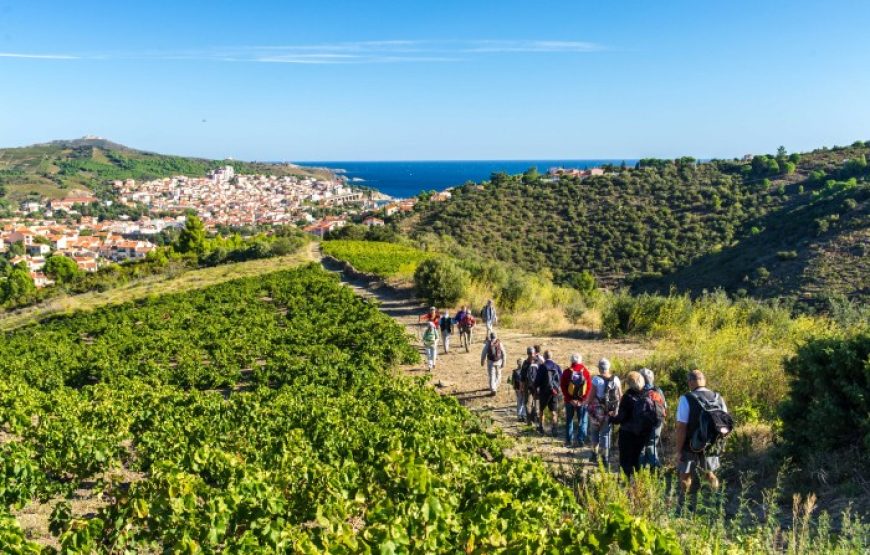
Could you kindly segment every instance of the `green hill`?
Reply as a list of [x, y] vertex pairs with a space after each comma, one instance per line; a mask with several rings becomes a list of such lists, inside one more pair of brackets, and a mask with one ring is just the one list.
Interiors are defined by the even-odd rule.
[[147, 180], [175, 175], [202, 176], [212, 169], [225, 165], [233, 165], [238, 173], [255, 173], [285, 175], [325, 176], [324, 171], [298, 167], [293, 165], [229, 160], [215, 160], [159, 154], [130, 148], [101, 138], [87, 138], [56, 141], [24, 147], [0, 149], [0, 198], [15, 202], [30, 198], [61, 198], [77, 190], [85, 190], [100, 194], [109, 194], [111, 180], [122, 179]]
[[423, 202], [415, 215], [403, 224], [407, 231], [421, 239], [428, 233], [451, 236], [461, 245], [474, 247], [488, 257], [514, 262], [529, 270], [550, 268], [557, 280], [570, 283], [587, 270], [606, 286], [633, 285], [639, 289], [666, 290], [672, 286], [696, 292], [720, 287], [757, 296], [792, 296], [808, 298], [834, 292], [860, 298], [868, 293], [870, 235], [867, 158], [870, 153], [870, 143], [858, 142], [849, 147], [836, 147], [803, 154], [760, 156], [749, 159], [698, 163], [689, 157], [676, 160], [642, 160], [636, 168], [609, 168], [607, 174], [583, 179], [567, 178], [551, 181], [531, 171], [519, 176], [494, 175], [489, 182], [458, 187], [447, 202]]

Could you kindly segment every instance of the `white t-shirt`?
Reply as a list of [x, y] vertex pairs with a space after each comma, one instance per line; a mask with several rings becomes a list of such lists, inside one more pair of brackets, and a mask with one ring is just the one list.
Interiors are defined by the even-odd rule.
[[[605, 379], [601, 375], [597, 375], [592, 378], [592, 387], [595, 387], [594, 392], [595, 398], [600, 399], [604, 398], [605, 392]], [[617, 389], [621, 392], [621, 384], [618, 376], [613, 376], [613, 380]]]
[[[689, 402], [686, 395], [682, 395], [679, 400], [676, 416], [676, 422], [687, 424], [689, 420], [690, 410]], [[700, 387], [695, 391], [711, 391], [704, 387]], [[724, 399], [722, 399], [722, 407], [727, 411]]]

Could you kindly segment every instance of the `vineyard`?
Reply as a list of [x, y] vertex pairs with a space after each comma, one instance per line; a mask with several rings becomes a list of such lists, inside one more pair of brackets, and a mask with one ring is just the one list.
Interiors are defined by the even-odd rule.
[[[504, 457], [505, 440], [484, 432], [479, 422], [456, 402], [390, 370], [397, 364], [414, 362], [417, 356], [400, 327], [337, 283], [336, 278], [313, 266], [239, 280], [197, 291], [152, 298], [72, 316], [56, 317], [5, 335], [0, 346], [0, 501], [0, 552], [39, 553], [44, 547], [27, 539], [13, 516], [16, 510], [36, 500], [53, 500], [50, 528], [64, 552], [272, 553], [539, 552], [546, 548], [569, 552], [606, 551], [612, 543], [636, 552], [679, 553], [676, 534], [634, 517], [617, 507], [592, 514], [582, 511], [571, 489], [554, 480], [541, 461]], [[65, 498], [81, 487], [91, 488], [105, 502], [96, 514], [79, 515]]]
[[410, 277], [419, 264], [434, 255], [412, 247], [394, 243], [368, 241], [336, 240], [322, 243], [322, 249], [325, 254], [349, 263], [358, 271], [377, 275], [384, 278], [401, 277]]

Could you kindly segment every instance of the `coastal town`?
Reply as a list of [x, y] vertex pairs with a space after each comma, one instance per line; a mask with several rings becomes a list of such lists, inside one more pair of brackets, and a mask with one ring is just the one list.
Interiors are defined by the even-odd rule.
[[[374, 214], [389, 216], [412, 210], [417, 199], [396, 201], [375, 191], [352, 188], [341, 176], [333, 175], [333, 179], [315, 179], [310, 177], [237, 174], [231, 165], [210, 172], [204, 177], [176, 176], [145, 181], [129, 179], [112, 181], [113, 200], [101, 200], [86, 191], [73, 191], [66, 197], [55, 199], [27, 200], [21, 203], [9, 218], [0, 219], [0, 251], [12, 265], [25, 265], [36, 286], [42, 287], [54, 284], [42, 271], [49, 256], [60, 255], [72, 258], [82, 272], [94, 272], [108, 264], [143, 259], [158, 247], [152, 238], [168, 229], [184, 227], [186, 214], [194, 212], [208, 229], [296, 225], [319, 237], [356, 219], [369, 226], [384, 225], [384, 220]], [[139, 208], [146, 214], [136, 220], [124, 215], [114, 220], [82, 215], [83, 208], [94, 205]]]

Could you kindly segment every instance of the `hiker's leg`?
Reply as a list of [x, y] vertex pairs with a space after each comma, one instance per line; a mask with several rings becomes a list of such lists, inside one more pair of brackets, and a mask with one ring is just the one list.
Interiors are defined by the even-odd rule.
[[607, 463], [610, 459], [609, 457], [610, 453], [612, 425], [609, 417], [605, 417], [601, 425], [599, 445], [602, 456]]
[[683, 495], [687, 494], [691, 487], [692, 483], [692, 475], [691, 471], [686, 473], [680, 473], [679, 476], [680, 484]]
[[589, 436], [590, 443], [592, 447], [593, 454], [597, 453], [599, 449], [600, 433], [600, 422], [594, 419], [590, 419]]
[[520, 419], [524, 418], [524, 402], [523, 393], [521, 389], [515, 389], [516, 404], [516, 408], [517, 416]]
[[693, 453], [683, 452], [680, 456], [680, 461], [677, 466], [677, 471], [679, 475], [679, 479], [682, 493], [684, 495], [688, 494], [692, 485], [692, 475], [698, 462], [696, 457]]
[[585, 444], [587, 440], [588, 422], [588, 413], [586, 405], [582, 405], [577, 409], [578, 421], [578, 427], [577, 440], [580, 445]]
[[711, 489], [715, 491], [719, 489], [719, 480], [712, 471], [706, 471], [704, 475]]
[[624, 473], [626, 477], [630, 477], [633, 473], [634, 469], [632, 458], [632, 448], [629, 436], [624, 432], [620, 430], [617, 440], [619, 451], [619, 466], [622, 473]]
[[565, 440], [566, 444], [571, 442], [574, 430], [574, 412], [576, 407], [570, 403], [565, 403]]

